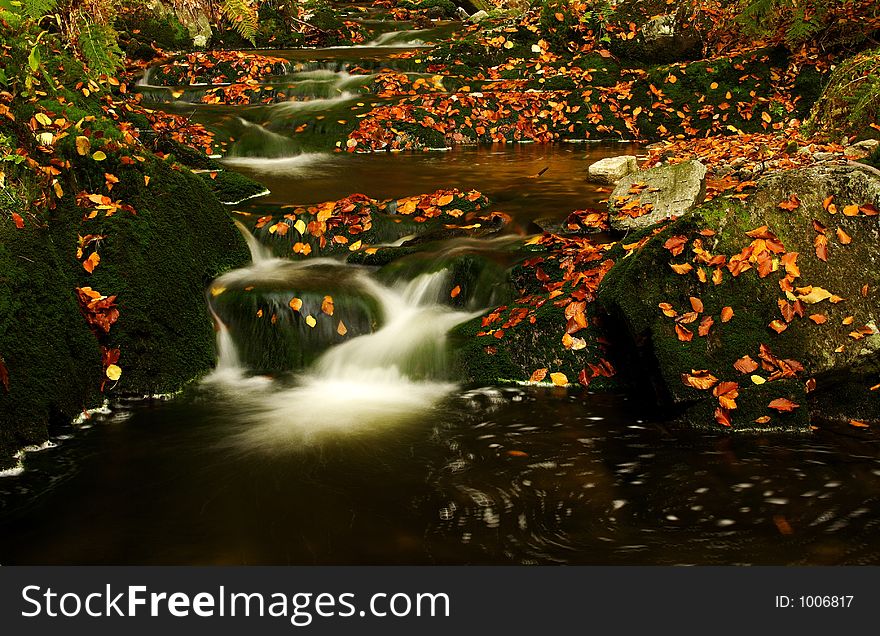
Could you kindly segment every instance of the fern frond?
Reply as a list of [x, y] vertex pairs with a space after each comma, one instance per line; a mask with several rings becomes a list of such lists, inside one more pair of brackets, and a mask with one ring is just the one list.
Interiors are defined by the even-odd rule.
[[230, 22], [235, 30], [243, 37], [256, 46], [256, 37], [259, 26], [258, 8], [247, 0], [224, 0], [221, 10], [224, 15]]
[[84, 22], [81, 26], [77, 40], [79, 48], [91, 76], [96, 77], [103, 75], [112, 76], [122, 65], [123, 54], [117, 43], [117, 32], [107, 25]]
[[25, 16], [32, 19], [37, 20], [53, 12], [57, 5], [57, 0], [21, 0], [21, 5], [19, 12]]

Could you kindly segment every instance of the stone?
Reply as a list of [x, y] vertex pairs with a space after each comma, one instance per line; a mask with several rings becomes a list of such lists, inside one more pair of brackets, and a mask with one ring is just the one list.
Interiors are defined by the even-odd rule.
[[623, 156], [608, 157], [592, 163], [588, 168], [588, 181], [595, 183], [613, 185], [627, 175], [638, 171], [638, 162], [636, 157], [631, 155], [621, 155]]
[[[698, 161], [692, 160], [677, 164], [660, 166], [644, 171], [627, 175], [616, 186], [609, 201], [612, 229], [624, 231], [647, 227], [672, 217], [681, 216], [703, 202], [706, 192], [706, 167]], [[632, 211], [648, 208], [647, 212], [632, 217]]]
[[590, 182], [610, 185], [614, 185], [621, 179], [627, 175], [638, 171], [638, 162], [637, 157], [630, 155], [622, 155], [620, 156], [610, 157], [604, 158], [593, 163], [588, 167], [588, 179]]
[[[775, 172], [760, 179], [755, 192], [746, 202], [718, 197], [653, 234], [651, 229], [633, 235], [627, 242], [646, 241], [630, 252], [608, 253], [615, 263], [598, 288], [597, 301], [605, 323], [615, 325], [613, 345], [621, 359], [610, 361], [621, 371], [630, 373], [635, 386], [654, 390], [658, 401], [679, 410], [685, 423], [702, 428], [721, 428], [714, 413], [721, 403], [711, 390], [687, 384], [687, 376], [704, 369], [719, 382], [737, 383], [736, 409], [728, 409], [733, 431], [763, 428], [809, 431], [811, 420], [824, 422], [823, 399], [836, 403], [835, 420], [846, 422], [846, 417], [880, 424], [880, 402], [869, 392], [880, 371], [880, 308], [872, 291], [880, 287], [880, 216], [831, 214], [822, 205], [831, 196], [839, 209], [852, 204], [880, 206], [880, 171], [860, 164], [828, 163], [801, 169]], [[816, 221], [827, 228], [827, 254], [824, 261], [816, 253]], [[770, 410], [770, 401], [785, 398], [801, 406], [790, 412]], [[778, 205], [796, 193], [800, 204], [791, 211]], [[730, 264], [744, 256], [749, 264], [734, 276]], [[743, 371], [733, 366], [746, 355], [757, 363]], [[808, 394], [803, 388], [808, 379], [815, 379], [815, 389]], [[669, 265], [688, 265], [693, 269], [676, 272]], [[725, 264], [708, 264], [715, 257], [724, 257]], [[771, 253], [764, 239], [777, 245]], [[725, 323], [722, 310], [732, 308]]]
[[488, 13], [484, 10], [480, 10], [475, 13], [468, 18], [473, 23], [478, 23], [480, 22], [488, 17]]
[[467, 21], [470, 17], [468, 13], [464, 8], [460, 7], [456, 7], [456, 16], [459, 20], [463, 21]]

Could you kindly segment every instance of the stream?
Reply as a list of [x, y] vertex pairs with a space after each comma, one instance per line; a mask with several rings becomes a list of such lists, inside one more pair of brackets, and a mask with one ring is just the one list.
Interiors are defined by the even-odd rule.
[[[448, 267], [456, 254], [473, 253], [507, 266], [509, 244], [536, 232], [547, 219], [561, 221], [573, 210], [599, 206], [604, 195], [584, 179], [587, 164], [606, 156], [641, 152], [633, 143], [466, 146], [444, 151], [362, 154], [335, 152], [314, 135], [299, 141], [284, 133], [306, 121], [333, 120], [366, 110], [377, 98], [360, 93], [365, 77], [349, 73], [354, 65], [393, 68], [395, 53], [430, 42], [430, 33], [381, 27], [371, 45], [273, 53], [291, 63], [279, 79], [297, 101], [250, 106], [198, 104], [205, 87], [184, 87], [181, 99], [169, 100], [171, 88], [151, 85], [149, 71], [139, 89], [159, 107], [185, 113], [231, 140], [225, 165], [264, 183], [271, 193], [231, 208], [251, 246], [252, 264], [218, 278], [206, 292], [218, 329], [218, 365], [212, 374], [173, 398], [120, 400], [86, 422], [56, 431], [48, 448], [26, 454], [23, 471], [0, 480], [0, 564], [877, 564], [880, 560], [880, 449], [876, 442], [818, 430], [812, 437], [758, 436], [735, 438], [673, 430], [635, 397], [545, 386], [464, 387], [449, 366], [446, 339], [451, 328], [498, 305], [498, 277], [487, 276], [464, 306], [449, 306]], [[424, 249], [417, 264], [389, 276], [341, 260], [280, 258], [264, 244], [252, 221], [268, 209], [315, 204], [361, 193], [380, 201], [452, 188], [479, 190], [512, 219], [506, 233], [489, 239], [453, 238]], [[281, 317], [292, 294], [301, 301], [300, 314], [320, 317], [327, 295], [333, 296], [333, 319], [311, 328], [287, 318], [256, 324], [246, 293]], [[456, 27], [443, 22], [440, 34]]]

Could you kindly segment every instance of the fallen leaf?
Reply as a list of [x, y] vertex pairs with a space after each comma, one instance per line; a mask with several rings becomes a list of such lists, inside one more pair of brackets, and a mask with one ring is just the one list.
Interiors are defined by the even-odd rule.
[[730, 321], [734, 316], [734, 310], [729, 306], [725, 306], [721, 312], [721, 316], [722, 322], [726, 323]]
[[532, 382], [541, 382], [546, 376], [548, 372], [548, 368], [539, 368], [534, 371], [531, 375], [529, 381]]
[[849, 420], [849, 425], [858, 428], [867, 428], [870, 426], [866, 423], [861, 421], [855, 420]]
[[116, 381], [120, 379], [122, 373], [122, 369], [118, 366], [114, 364], [110, 364], [106, 369], [105, 373], [108, 378], [112, 381]]
[[777, 398], [770, 402], [768, 405], [769, 408], [776, 410], [780, 412], [789, 412], [793, 411], [801, 406], [786, 398]]
[[338, 335], [343, 336], [345, 336], [348, 332], [348, 331], [342, 320], [340, 320], [337, 327], [337, 331]]
[[303, 305], [302, 299], [295, 297], [290, 300], [289, 305], [294, 311], [300, 311]]
[[682, 326], [676, 323], [675, 329], [677, 336], [680, 341], [687, 342], [691, 341], [693, 338], [693, 332]]
[[316, 320], [312, 315], [308, 315], [305, 319], [306, 324], [311, 328], [314, 328], [316, 325]]
[[457, 285], [451, 290], [450, 295], [451, 298], [454, 298], [458, 297], [461, 292], [461, 287]]
[[334, 312], [334, 304], [332, 296], [327, 295], [323, 298], [321, 308], [323, 313], [329, 316], [332, 316]]
[[754, 371], [759, 367], [758, 363], [753, 360], [748, 354], [734, 362], [734, 367], [743, 374], [750, 373]]
[[701, 299], [694, 297], [690, 297], [689, 299], [691, 306], [696, 313], [702, 313], [704, 309], [703, 303], [702, 303]]
[[836, 234], [839, 242], [844, 245], [851, 244], [852, 240], [851, 236], [847, 234], [844, 230], [838, 227], [836, 230]]
[[568, 383], [568, 379], [565, 374], [560, 372], [552, 373], [550, 375], [552, 383], [557, 386], [566, 386]]
[[690, 374], [682, 374], [681, 376], [682, 382], [686, 385], [699, 390], [707, 390], [718, 384], [718, 378], [717, 378], [706, 370], [692, 370]]

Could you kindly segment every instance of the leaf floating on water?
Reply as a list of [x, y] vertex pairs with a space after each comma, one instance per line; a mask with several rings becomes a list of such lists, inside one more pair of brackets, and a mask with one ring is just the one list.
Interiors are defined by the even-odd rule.
[[332, 296], [327, 295], [323, 299], [321, 307], [323, 313], [327, 314], [328, 316], [332, 316], [334, 312], [334, 304]]
[[568, 384], [568, 380], [567, 376], [563, 373], [560, 372], [550, 373], [551, 380], [554, 385], [559, 386], [565, 386]]
[[296, 297], [295, 297], [290, 300], [289, 305], [293, 310], [298, 312], [302, 309], [303, 304], [302, 300]]
[[800, 405], [786, 398], [777, 398], [770, 402], [768, 406], [769, 408], [774, 409], [780, 412], [791, 412], [800, 407]]
[[216, 297], [222, 294], [226, 291], [226, 287], [212, 287], [210, 291], [212, 297]]
[[524, 452], [525, 451], [513, 450], [509, 450], [508, 452], [507, 450], [507, 455], [514, 457], [528, 457], [528, 453]]
[[529, 382], [539, 382], [543, 381], [546, 376], [548, 372], [548, 368], [540, 368], [535, 370], [530, 377]]
[[866, 423], [861, 421], [855, 420], [849, 420], [849, 425], [858, 428], [867, 428], [870, 426]]
[[316, 325], [316, 320], [312, 315], [308, 315], [305, 319], [306, 324], [311, 328], [314, 328]]
[[340, 320], [337, 327], [337, 331], [338, 335], [343, 336], [345, 336], [348, 332], [347, 328], [342, 320]]
[[110, 364], [106, 369], [105, 373], [108, 378], [112, 381], [116, 381], [120, 379], [122, 372], [121, 368], [115, 364]]

